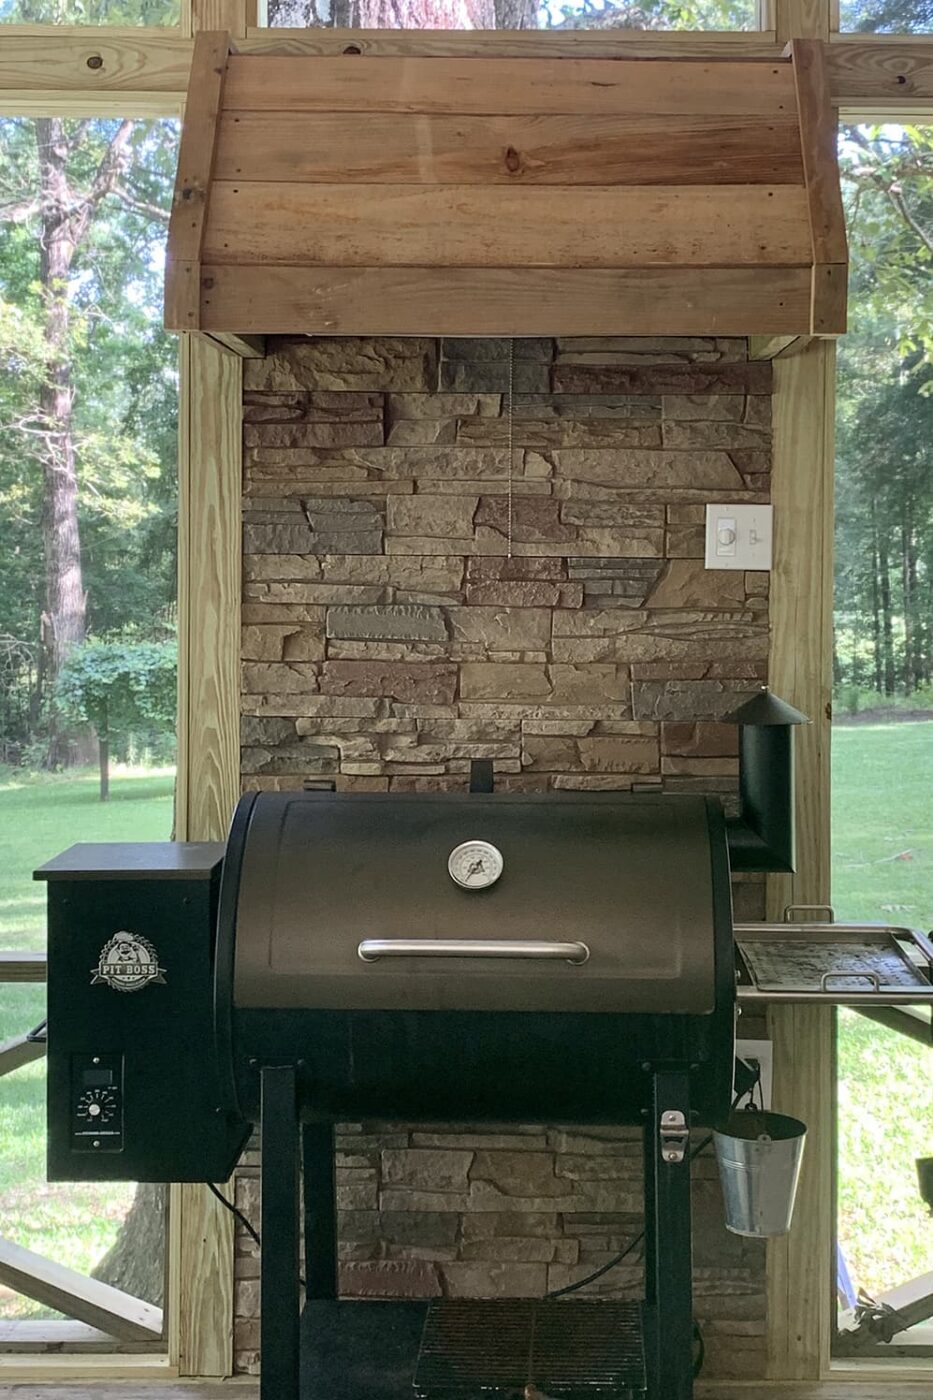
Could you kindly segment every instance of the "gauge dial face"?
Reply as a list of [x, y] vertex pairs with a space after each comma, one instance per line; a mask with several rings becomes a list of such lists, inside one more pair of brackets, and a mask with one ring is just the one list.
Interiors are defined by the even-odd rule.
[[92, 1089], [85, 1092], [78, 1101], [76, 1111], [77, 1117], [94, 1126], [98, 1126], [110, 1122], [115, 1115], [117, 1108], [116, 1096], [112, 1089]]
[[491, 843], [481, 840], [469, 840], [455, 847], [448, 859], [448, 872], [457, 885], [466, 890], [486, 890], [497, 881], [503, 872], [504, 864], [501, 852]]

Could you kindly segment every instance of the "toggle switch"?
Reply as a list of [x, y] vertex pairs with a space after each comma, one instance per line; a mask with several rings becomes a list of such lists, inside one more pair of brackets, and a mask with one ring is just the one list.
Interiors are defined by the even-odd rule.
[[769, 505], [713, 504], [706, 506], [705, 566], [709, 569], [734, 569], [767, 571], [771, 568], [773, 508]]

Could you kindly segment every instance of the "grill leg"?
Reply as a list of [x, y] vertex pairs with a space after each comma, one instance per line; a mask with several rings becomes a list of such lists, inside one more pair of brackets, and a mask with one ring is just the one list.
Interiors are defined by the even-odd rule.
[[646, 1353], [649, 1400], [693, 1400], [693, 1329], [691, 1195], [689, 1142], [682, 1163], [673, 1163], [663, 1160], [659, 1127], [662, 1113], [673, 1110], [682, 1113], [687, 1124], [690, 1120], [689, 1083], [686, 1073], [662, 1071], [653, 1075], [652, 1096], [644, 1139], [645, 1175], [645, 1274], [647, 1311], [646, 1326]]
[[300, 1301], [299, 1282], [299, 1130], [294, 1066], [264, 1067], [261, 1072], [261, 1255], [260, 1278], [261, 1302], [261, 1367], [260, 1400], [299, 1400]]
[[306, 1299], [333, 1299], [337, 1297], [337, 1233], [334, 1129], [332, 1124], [308, 1123], [303, 1127], [303, 1168]]

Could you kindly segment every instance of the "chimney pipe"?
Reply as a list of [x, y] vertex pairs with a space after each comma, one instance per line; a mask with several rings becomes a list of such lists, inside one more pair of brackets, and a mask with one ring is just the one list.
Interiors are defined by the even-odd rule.
[[731, 716], [729, 722], [739, 725], [739, 755], [740, 815], [727, 821], [727, 832], [732, 871], [794, 872], [795, 868], [795, 799], [793, 726], [810, 722], [806, 716], [762, 687], [761, 691]]

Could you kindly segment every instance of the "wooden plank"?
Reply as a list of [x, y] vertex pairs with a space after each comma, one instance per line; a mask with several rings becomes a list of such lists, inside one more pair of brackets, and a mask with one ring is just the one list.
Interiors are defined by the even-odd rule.
[[[697, 1381], [696, 1400], [761, 1400], [762, 1395], [778, 1400], [929, 1400], [930, 1382], [920, 1376], [915, 1383], [894, 1377], [897, 1368], [891, 1367], [887, 1376], [872, 1380], [832, 1380], [819, 1383], [770, 1383], [766, 1381]], [[258, 1400], [258, 1386], [254, 1379], [243, 1377], [214, 1384], [202, 1384], [163, 1380], [155, 1392], [151, 1383], [125, 1382], [102, 1387], [82, 1382], [20, 1385], [12, 1386], [0, 1384], [0, 1400], [101, 1400], [104, 1395], [114, 1400], [201, 1400]]]
[[199, 263], [212, 173], [218, 121], [229, 49], [229, 38], [226, 32], [204, 31], [195, 37], [188, 99], [186, 103], [169, 229], [166, 271], [166, 315], [169, 328], [196, 329], [198, 324], [198, 300], [194, 271]]
[[848, 269], [847, 263], [831, 265], [814, 265], [812, 276], [812, 303], [811, 324], [814, 335], [833, 336], [845, 333], [847, 325], [847, 303]]
[[830, 34], [830, 6], [827, 0], [772, 0], [774, 21], [778, 40], [785, 42], [797, 38], [810, 38], [828, 41]]
[[[207, 336], [186, 336], [182, 341], [179, 479], [179, 654], [178, 775], [176, 785], [175, 834], [178, 839], [223, 840], [239, 793], [239, 680], [240, 540], [242, 360], [213, 343]], [[183, 1375], [228, 1376], [233, 1370], [233, 1220], [205, 1187], [188, 1184], [171, 1187], [170, 1224], [170, 1355]]]
[[63, 94], [132, 93], [172, 94], [182, 99], [186, 91], [192, 51], [191, 42], [168, 29], [163, 33], [151, 30], [118, 30], [81, 28], [23, 32], [4, 24], [0, 54], [0, 92]]
[[562, 335], [746, 335], [751, 329], [770, 334], [805, 333], [810, 325], [810, 269], [670, 269], [614, 270], [430, 269], [235, 267], [209, 265], [202, 268], [202, 327], [207, 331], [237, 326], [241, 332], [400, 335], [553, 335], [558, 327]]
[[656, 186], [584, 190], [569, 188], [488, 189], [472, 185], [424, 189], [406, 185], [278, 185], [214, 180], [202, 254], [204, 263], [252, 263], [338, 267], [659, 267], [808, 266], [811, 262], [806, 193], [796, 186]]
[[266, 344], [265, 337], [261, 335], [240, 336], [234, 334], [217, 332], [209, 338], [223, 349], [244, 359], [265, 358]]
[[874, 38], [831, 43], [827, 57], [830, 90], [834, 106], [897, 116], [897, 112], [933, 113], [933, 46], [930, 35], [894, 43], [877, 43]]
[[27, 1040], [26, 1034], [10, 1039], [0, 1045], [0, 1078], [44, 1056], [46, 1052], [46, 1043]]
[[442, 187], [308, 185], [214, 181], [202, 255], [204, 262], [336, 266], [504, 267], [662, 267], [803, 266], [812, 263], [805, 191], [796, 186], [695, 186], [607, 188], [531, 187], [520, 190], [474, 186]]
[[200, 262], [196, 260], [183, 261], [167, 253], [164, 298], [164, 324], [166, 329], [176, 331], [193, 330], [197, 328], [199, 312], [197, 302], [197, 290], [200, 280]]
[[162, 1335], [162, 1311], [111, 1286], [85, 1276], [0, 1237], [0, 1281], [27, 1297], [117, 1337], [128, 1340], [160, 1340]]
[[830, 102], [826, 62], [826, 46], [817, 40], [795, 39], [790, 44], [794, 73], [804, 170], [815, 264], [845, 264], [848, 259], [845, 219], [841, 195], [838, 156], [838, 125]]
[[120, 1342], [111, 1335], [84, 1323], [50, 1318], [0, 1320], [0, 1348], [3, 1352], [45, 1356], [57, 1351], [112, 1354], [118, 1351], [122, 1354], [143, 1354], [162, 1346], [162, 1342]]
[[367, 57], [303, 58], [233, 55], [229, 61], [224, 103], [226, 111], [253, 111], [493, 114], [635, 115], [640, 113], [770, 117], [785, 115], [793, 98], [791, 66], [783, 61], [699, 61], [691, 66], [689, 85], [685, 82], [682, 62], [660, 60], [643, 62], [606, 59], [487, 59], [480, 65], [470, 58], [371, 59]]
[[[193, 42], [176, 31], [81, 27], [4, 25], [0, 50], [0, 113], [15, 114], [164, 116], [179, 112], [187, 92]], [[239, 51], [269, 57], [277, 53], [337, 55], [351, 42], [367, 55], [545, 57], [596, 55], [608, 62], [617, 57], [779, 60], [784, 47], [771, 34], [608, 31], [513, 32], [439, 31], [344, 31], [324, 29], [304, 31], [263, 30], [237, 43]], [[901, 36], [874, 35], [834, 39], [827, 57], [833, 106], [880, 120], [899, 115], [922, 122], [933, 116], [933, 44], [929, 35]], [[718, 115], [714, 102], [705, 115]]]
[[[832, 556], [835, 351], [832, 341], [815, 341], [801, 354], [775, 360], [773, 504], [775, 508], [775, 555], [771, 581], [771, 686], [810, 717], [812, 723], [797, 730], [797, 874], [772, 877], [768, 881], [769, 917], [778, 917], [786, 903], [826, 903], [830, 893], [830, 746], [833, 560]], [[807, 1122], [809, 1132], [793, 1229], [788, 1236], [768, 1244], [769, 1373], [773, 1379], [817, 1379], [828, 1365], [833, 1305], [833, 1139], [834, 1135], [833, 1014], [829, 1007], [774, 1007], [769, 1015], [774, 1043], [775, 1107]]]
[[793, 336], [766, 336], [754, 335], [749, 337], [749, 359], [772, 359], [789, 348], [797, 338]]
[[506, 30], [501, 31], [424, 29], [418, 30], [311, 28], [263, 28], [250, 28], [246, 38], [236, 46], [241, 53], [305, 56], [332, 56], [352, 53], [372, 57], [453, 57], [460, 56], [526, 58], [590, 57], [601, 58], [658, 58], [678, 56], [776, 59], [782, 50], [772, 29], [766, 27], [759, 31], [693, 31], [620, 29]]
[[2, 950], [0, 954], [0, 983], [44, 983], [47, 979], [47, 955], [43, 952], [11, 951]]
[[625, 117], [535, 115], [458, 117], [418, 114], [383, 115], [377, 123], [362, 113], [223, 113], [220, 120], [214, 177], [223, 180], [388, 184], [630, 185], [635, 184], [803, 184], [803, 171], [798, 124], [791, 113], [751, 128], [740, 118], [631, 116]]

